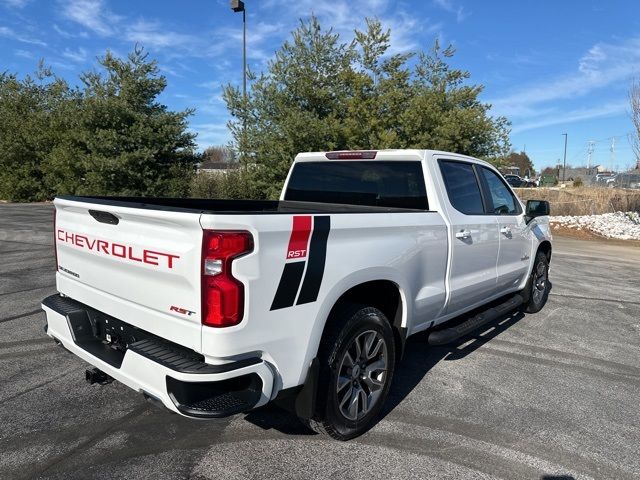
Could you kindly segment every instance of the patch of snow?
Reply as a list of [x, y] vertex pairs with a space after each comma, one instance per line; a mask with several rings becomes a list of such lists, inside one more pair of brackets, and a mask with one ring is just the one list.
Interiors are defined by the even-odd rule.
[[636, 212], [616, 212], [597, 215], [571, 216], [550, 216], [550, 223], [555, 224], [554, 228], [558, 228], [558, 225], [579, 230], [586, 229], [603, 236], [611, 238], [630, 240], [640, 240], [640, 213]]

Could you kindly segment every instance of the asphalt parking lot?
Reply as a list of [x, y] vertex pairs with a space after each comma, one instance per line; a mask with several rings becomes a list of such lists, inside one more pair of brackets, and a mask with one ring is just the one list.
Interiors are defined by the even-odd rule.
[[55, 292], [51, 205], [4, 205], [0, 205], [0, 478], [195, 478], [199, 479], [304, 478], [430, 478], [528, 478], [537, 479], [602, 478], [623, 479], [640, 478], [640, 248], [556, 238], [551, 273], [553, 288], [544, 311], [533, 315], [514, 314], [495, 323], [489, 330], [457, 345], [429, 349], [421, 336], [409, 340], [407, 353], [396, 375], [386, 415], [370, 433], [344, 444], [308, 432], [295, 418], [273, 407], [213, 422], [188, 420], [159, 409], [123, 385], [89, 386], [84, 382], [85, 363], [56, 346], [43, 332], [45, 317], [39, 306], [42, 299]]

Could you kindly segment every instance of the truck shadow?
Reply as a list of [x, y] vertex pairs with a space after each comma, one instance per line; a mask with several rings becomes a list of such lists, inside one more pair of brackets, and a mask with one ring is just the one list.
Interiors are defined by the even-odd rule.
[[[472, 353], [517, 323], [525, 316], [519, 309], [492, 321], [472, 334], [463, 337], [445, 346], [427, 346], [427, 333], [423, 332], [412, 336], [407, 341], [403, 358], [397, 367], [386, 403], [378, 421], [380, 421], [396, 408], [416, 387], [424, 378], [431, 369], [441, 361], [453, 361], [461, 359]], [[273, 429], [289, 435], [313, 435], [314, 433], [297, 420], [295, 416], [269, 403], [268, 405], [247, 414], [245, 420], [263, 429]]]
[[525, 317], [525, 314], [518, 310], [501, 317], [490, 323], [472, 334], [463, 337], [450, 344], [441, 346], [427, 346], [427, 333], [418, 333], [407, 340], [404, 356], [394, 375], [393, 382], [384, 408], [380, 417], [380, 421], [398, 406], [414, 389], [424, 378], [430, 370], [442, 361], [453, 361], [463, 359], [502, 333]]

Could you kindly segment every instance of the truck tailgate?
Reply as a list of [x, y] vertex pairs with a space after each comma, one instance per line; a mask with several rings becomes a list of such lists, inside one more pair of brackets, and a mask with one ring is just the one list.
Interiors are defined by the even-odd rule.
[[123, 207], [62, 199], [56, 199], [54, 203], [56, 210], [55, 238], [58, 266], [56, 277], [58, 290], [63, 294], [137, 327], [201, 352], [200, 291], [202, 231], [199, 213]]

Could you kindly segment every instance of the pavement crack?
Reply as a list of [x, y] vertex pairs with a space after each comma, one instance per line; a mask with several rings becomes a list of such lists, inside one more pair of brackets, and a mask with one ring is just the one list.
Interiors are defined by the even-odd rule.
[[13, 295], [11, 294], [23, 293], [48, 288], [52, 288], [56, 286], [55, 283], [37, 287], [32, 287], [30, 288], [13, 291], [0, 293], [0, 296]]
[[621, 303], [625, 304], [638, 305], [640, 306], [640, 302], [633, 301], [627, 300], [614, 299], [591, 297], [582, 296], [569, 294], [561, 294], [552, 292], [548, 295], [553, 296], [582, 300], [602, 301], [607, 302]]
[[0, 319], [0, 323], [2, 323], [10, 321], [15, 320], [37, 314], [43, 312], [43, 311], [40, 307], [39, 309], [12, 316]]
[[72, 457], [89, 449], [100, 441], [105, 438], [113, 431], [123, 424], [125, 424], [133, 418], [140, 415], [150, 407], [147, 403], [143, 403], [126, 414], [118, 420], [110, 424], [99, 430], [80, 443], [70, 451], [51, 460], [34, 471], [30, 473], [28, 477], [22, 478], [32, 478], [39, 477]]
[[57, 351], [59, 347], [53, 344], [35, 349], [18, 352], [14, 352], [4, 353], [0, 354], [0, 360], [14, 359], [24, 357], [31, 357], [35, 354], [40, 353], [40, 354], [45, 353]]
[[47, 336], [43, 338], [35, 338], [17, 341], [0, 342], [0, 349], [5, 348], [9, 348], [17, 346], [26, 345], [30, 345], [45, 344], [49, 343], [53, 340]]
[[64, 377], [74, 372], [68, 371], [63, 373], [48, 379], [48, 380], [39, 383], [31, 387], [26, 389], [6, 398], [2, 399], [2, 403], [6, 403], [30, 392], [43, 387]]

